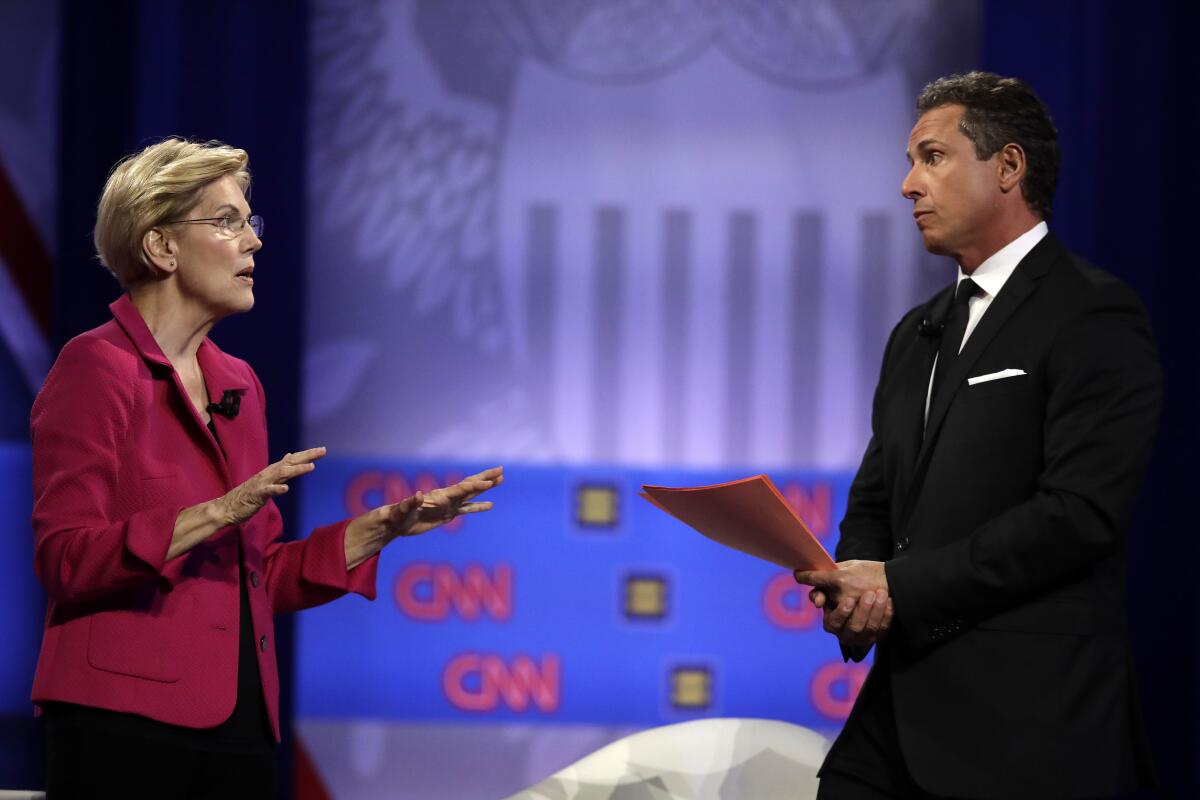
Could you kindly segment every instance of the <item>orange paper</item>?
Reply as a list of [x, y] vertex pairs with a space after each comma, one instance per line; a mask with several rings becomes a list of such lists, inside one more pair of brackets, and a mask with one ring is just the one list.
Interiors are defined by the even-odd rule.
[[664, 511], [714, 541], [789, 569], [816, 570], [835, 570], [835, 562], [765, 474], [711, 486], [677, 488], [643, 485], [643, 497]]

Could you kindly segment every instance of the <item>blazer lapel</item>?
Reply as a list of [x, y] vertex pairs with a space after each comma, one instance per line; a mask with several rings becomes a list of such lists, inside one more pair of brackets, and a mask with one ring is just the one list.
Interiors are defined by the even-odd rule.
[[907, 485], [905, 510], [901, 518], [905, 520], [922, 482], [920, 478], [931, 453], [937, 442], [939, 433], [948, 411], [975, 363], [1011, 316], [1036, 289], [1036, 280], [1043, 276], [1055, 260], [1064, 250], [1052, 234], [1047, 234], [1019, 264], [980, 320], [955, 362], [945, 376], [943, 390], [930, 407], [920, 448], [915, 461], [913, 482]]
[[217, 444], [199, 416], [200, 409], [195, 409], [188, 394], [172, 364], [162, 351], [148, 326], [128, 294], [123, 294], [109, 306], [114, 318], [134, 344], [143, 358], [153, 369], [160, 370], [164, 376], [168, 376], [176, 392], [182, 408], [189, 410], [188, 417], [198, 431], [198, 436], [209, 441], [210, 449], [222, 471], [224, 470], [223, 457]]
[[[197, 358], [205, 380], [206, 390], [211, 403], [220, 403], [228, 390], [241, 394], [249, 391], [249, 386], [244, 376], [230, 368], [229, 360], [206, 337], [198, 349]], [[242, 473], [241, 462], [242, 448], [238, 447], [240, 434], [238, 416], [231, 419], [214, 412], [211, 416], [220, 440], [219, 452], [221, 456], [221, 466], [226, 476], [227, 484], [234, 485], [236, 477]]]

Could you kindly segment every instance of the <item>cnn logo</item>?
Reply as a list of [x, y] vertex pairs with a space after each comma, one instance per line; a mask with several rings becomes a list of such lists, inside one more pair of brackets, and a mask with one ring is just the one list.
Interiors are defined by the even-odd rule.
[[826, 481], [817, 481], [808, 486], [796, 481], [788, 481], [779, 490], [784, 499], [805, 522], [813, 534], [820, 539], [825, 539], [830, 531], [833, 512], [833, 492], [831, 484]]
[[806, 630], [811, 628], [819, 621], [821, 613], [810, 601], [808, 597], [809, 587], [796, 584], [792, 572], [778, 573], [767, 584], [762, 595], [762, 605], [765, 616], [774, 626], [787, 630]]
[[513, 602], [513, 568], [507, 564], [498, 564], [492, 571], [478, 564], [467, 565], [460, 571], [450, 564], [415, 562], [407, 565], [399, 573], [395, 582], [394, 595], [397, 606], [409, 618], [425, 622], [441, 622], [454, 613], [466, 621], [476, 621], [485, 614], [498, 621], [506, 621], [512, 616]]
[[817, 669], [810, 685], [810, 697], [816, 710], [828, 719], [841, 720], [846, 719], [870, 671], [869, 665], [853, 663], [831, 662], [823, 665]]
[[509, 661], [496, 654], [468, 652], [455, 656], [445, 667], [442, 683], [445, 694], [452, 705], [461, 710], [475, 712], [492, 712], [502, 704], [514, 712], [523, 712], [533, 707], [544, 713], [556, 712], [560, 706], [561, 686], [561, 658], [556, 654], [545, 654], [535, 661], [532, 657], [518, 654]]

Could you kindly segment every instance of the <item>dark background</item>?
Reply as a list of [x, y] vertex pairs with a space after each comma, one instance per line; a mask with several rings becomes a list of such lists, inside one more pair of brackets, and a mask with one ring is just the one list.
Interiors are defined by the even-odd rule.
[[[1200, 797], [1196, 639], [1195, 534], [1188, 508], [1195, 480], [1197, 370], [1191, 326], [1198, 281], [1185, 235], [1193, 223], [1197, 182], [1195, 80], [1200, 71], [1193, 36], [1191, 4], [1181, 2], [985, 2], [980, 68], [1026, 79], [1052, 109], [1065, 157], [1051, 226], [1066, 246], [1131, 283], [1150, 310], [1165, 375], [1166, 393], [1159, 439], [1131, 532], [1128, 605], [1138, 678], [1165, 797]], [[253, 154], [254, 207], [270, 210], [270, 268], [295, 274], [259, 296], [254, 314], [227, 320], [213, 335], [222, 346], [254, 364], [270, 398], [298, 398], [303, 331], [307, 74], [307, 11], [304, 3], [268, 2], [211, 5], [168, 0], [90, 3], [66, 1], [62, 11], [62, 81], [59, 161], [59, 258], [68, 265], [93, 259], [91, 237], [96, 191], [117, 159], [166, 132], [231, 142]], [[51, 320], [54, 346], [109, 319], [103, 299], [117, 294], [111, 278], [100, 269], [60, 271], [51, 286]], [[38, 722], [0, 720], [0, 786], [40, 786], [45, 762]], [[274, 402], [269, 433], [280, 455], [300, 435], [298, 403]], [[292, 638], [288, 619], [278, 621], [286, 731]], [[291, 747], [280, 748], [284, 789], [288, 797]], [[296, 515], [282, 502], [285, 520]]]

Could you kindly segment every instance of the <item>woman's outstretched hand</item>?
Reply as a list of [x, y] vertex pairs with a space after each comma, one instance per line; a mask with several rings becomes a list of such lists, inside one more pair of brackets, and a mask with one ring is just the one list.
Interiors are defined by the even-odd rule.
[[492, 501], [476, 501], [479, 495], [503, 482], [503, 467], [498, 466], [465, 478], [457, 483], [425, 492], [419, 492], [396, 503], [379, 507], [355, 519], [346, 527], [345, 544], [347, 568], [351, 569], [374, 555], [395, 538], [422, 534], [453, 520], [461, 515], [483, 512], [493, 508]]
[[272, 499], [288, 491], [287, 481], [313, 471], [315, 467], [314, 462], [327, 454], [324, 446], [295, 453], [288, 453], [280, 460], [268, 466], [219, 498], [183, 509], [177, 517], [165, 559], [170, 560], [186, 553], [221, 529], [247, 521]]
[[287, 492], [289, 488], [286, 482], [313, 471], [315, 467], [315, 462], [327, 453], [323, 446], [295, 453], [287, 453], [278, 461], [268, 466], [217, 500], [225, 525], [236, 525], [246, 521], [256, 513], [270, 500]]

